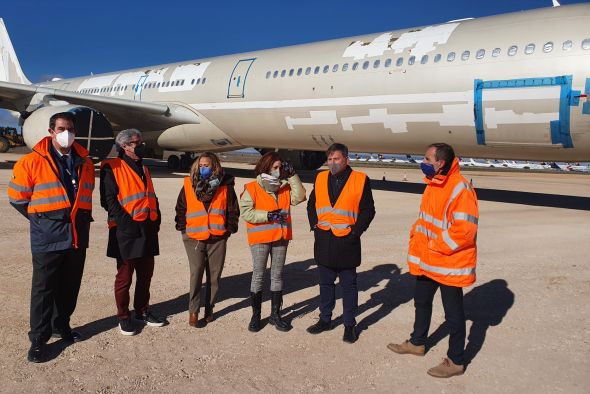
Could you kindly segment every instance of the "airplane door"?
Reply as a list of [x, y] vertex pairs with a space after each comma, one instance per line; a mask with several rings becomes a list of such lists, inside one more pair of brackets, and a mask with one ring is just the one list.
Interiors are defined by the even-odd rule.
[[245, 93], [246, 79], [249, 71], [252, 65], [256, 58], [252, 58], [248, 59], [243, 59], [238, 61], [235, 66], [230, 77], [228, 87], [228, 91], [227, 98], [241, 98], [245, 97]]
[[134, 93], [134, 100], [141, 100], [141, 94], [143, 89], [143, 85], [148, 76], [147, 74], [142, 76], [141, 76], [135, 86]]
[[474, 93], [474, 111], [477, 141], [481, 145], [526, 146], [552, 146], [568, 148], [573, 147], [570, 131], [570, 106], [579, 105], [575, 98], [580, 93], [571, 89], [572, 76], [559, 76], [555, 77], [488, 81], [475, 80]]

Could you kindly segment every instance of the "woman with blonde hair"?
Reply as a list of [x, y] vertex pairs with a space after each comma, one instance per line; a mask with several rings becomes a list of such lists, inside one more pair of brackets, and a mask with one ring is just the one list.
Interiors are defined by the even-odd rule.
[[189, 326], [198, 327], [198, 315], [201, 302], [201, 292], [203, 273], [207, 273], [207, 284], [205, 304], [205, 324], [213, 321], [213, 309], [225, 260], [227, 239], [238, 230], [239, 212], [237, 197], [234, 190], [235, 181], [232, 175], [225, 173], [216, 154], [209, 152], [203, 152], [194, 162], [191, 167], [189, 176], [184, 178], [184, 183], [177, 200], [176, 209], [176, 229], [182, 233], [182, 238], [189, 261], [190, 277], [189, 308]]
[[282, 297], [282, 273], [286, 257], [287, 246], [292, 237], [290, 206], [298, 204], [306, 200], [306, 191], [292, 165], [287, 162], [283, 162], [277, 152], [268, 152], [260, 158], [255, 168], [256, 180], [246, 184], [240, 200], [240, 210], [242, 219], [246, 222], [248, 239], [253, 259], [253, 271], [251, 285], [252, 316], [248, 329], [253, 332], [258, 332], [260, 328], [263, 278], [269, 254], [271, 258], [271, 315], [268, 322], [280, 331], [287, 331], [291, 329], [290, 324], [282, 319], [281, 315]]

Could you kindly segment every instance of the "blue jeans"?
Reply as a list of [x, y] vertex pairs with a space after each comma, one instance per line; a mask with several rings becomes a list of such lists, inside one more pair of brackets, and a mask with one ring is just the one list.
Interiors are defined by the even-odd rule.
[[356, 325], [356, 316], [358, 305], [358, 300], [357, 277], [356, 268], [348, 269], [342, 269], [332, 268], [318, 264], [320, 280], [320, 318], [322, 321], [329, 322], [332, 316], [332, 312], [335, 306], [335, 281], [337, 277], [342, 288], [343, 306], [343, 318], [345, 326], [352, 326]]

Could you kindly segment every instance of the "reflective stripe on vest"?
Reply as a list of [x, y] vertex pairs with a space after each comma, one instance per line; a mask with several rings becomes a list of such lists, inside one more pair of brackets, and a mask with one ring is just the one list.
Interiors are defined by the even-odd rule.
[[254, 203], [254, 209], [266, 211], [271, 211], [281, 209], [282, 213], [286, 215], [286, 223], [270, 222], [255, 224], [246, 222], [248, 241], [250, 245], [273, 242], [282, 239], [288, 240], [292, 239], [292, 230], [290, 210], [291, 193], [288, 185], [280, 188], [277, 195], [277, 200], [262, 188], [256, 180], [245, 185], [245, 189], [250, 195]]
[[329, 171], [323, 171], [317, 175], [315, 186], [316, 202], [315, 206], [318, 219], [317, 227], [323, 230], [331, 230], [333, 234], [339, 237], [345, 236], [349, 234], [358, 217], [359, 207], [366, 179], [366, 175], [356, 171], [352, 171], [343, 188], [334, 206], [331, 205], [329, 196], [328, 187]]
[[[101, 168], [108, 164], [111, 168], [119, 191], [117, 198], [122, 207], [131, 217], [135, 221], [141, 222], [149, 218], [152, 221], [156, 221], [158, 217], [157, 211], [156, 196], [150, 174], [146, 166], [143, 166], [144, 173], [146, 178], [145, 184], [139, 175], [121, 158], [105, 159], [101, 164]], [[109, 228], [116, 226], [116, 224], [113, 220], [109, 220]]]
[[419, 265], [422, 270], [433, 273], [441, 275], [450, 276], [460, 276], [471, 275], [475, 274], [475, 267], [463, 268], [457, 269], [441, 267], [437, 267], [432, 265], [427, 264], [419, 259], [417, 256], [408, 255], [407, 258], [408, 262], [414, 264]]
[[184, 177], [184, 189], [187, 206], [186, 215], [186, 234], [191, 238], [198, 240], [207, 240], [211, 235], [218, 236], [223, 236], [226, 232], [225, 222], [226, 218], [225, 215], [227, 204], [227, 186], [223, 185], [219, 186], [210, 203], [208, 213], [205, 209], [204, 205], [196, 196], [190, 177]]

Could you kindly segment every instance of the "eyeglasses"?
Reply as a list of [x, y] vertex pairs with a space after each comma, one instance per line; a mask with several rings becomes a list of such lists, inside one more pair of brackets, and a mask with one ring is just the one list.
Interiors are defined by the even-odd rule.
[[130, 141], [126, 144], [131, 146], [132, 145], [137, 146], [142, 144], [142, 141], [140, 140], [136, 140], [134, 141]]

